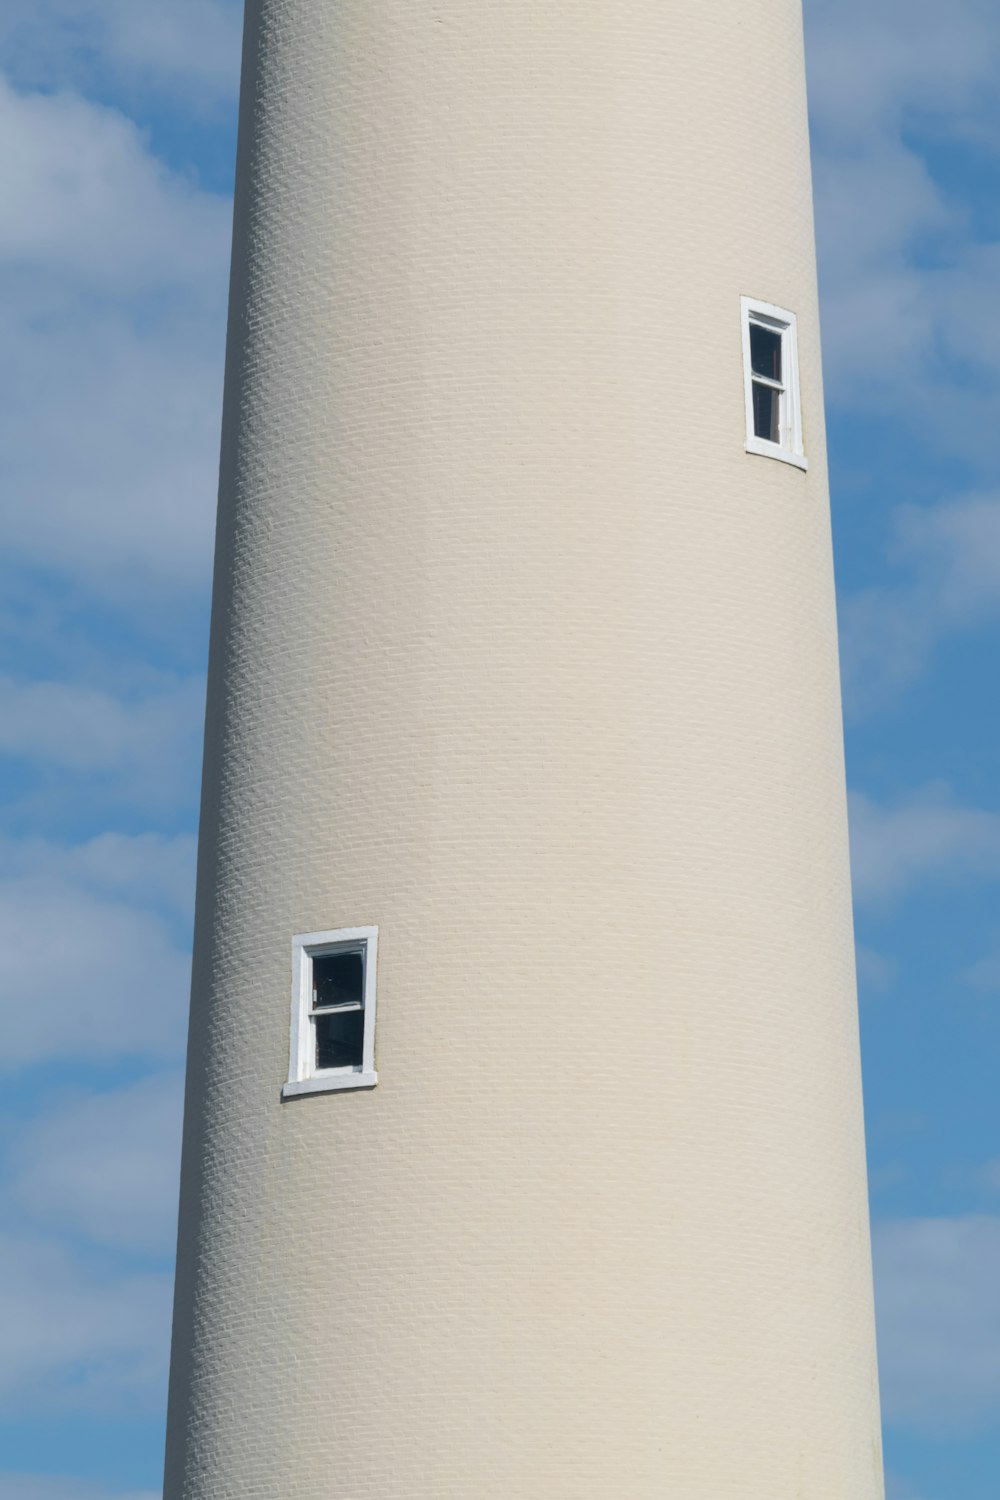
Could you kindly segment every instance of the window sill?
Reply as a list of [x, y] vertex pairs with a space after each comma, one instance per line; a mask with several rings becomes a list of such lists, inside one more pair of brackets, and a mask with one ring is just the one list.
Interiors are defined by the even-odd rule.
[[769, 458], [793, 465], [803, 471], [807, 471], [809, 466], [805, 456], [762, 439], [747, 439], [745, 447], [747, 453]]
[[379, 1080], [376, 1071], [347, 1070], [316, 1076], [309, 1079], [285, 1082], [281, 1092], [282, 1099], [286, 1099], [311, 1094], [348, 1090], [374, 1088]]

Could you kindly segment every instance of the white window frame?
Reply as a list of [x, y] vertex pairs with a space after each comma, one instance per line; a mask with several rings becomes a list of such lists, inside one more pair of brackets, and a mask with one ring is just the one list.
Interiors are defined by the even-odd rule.
[[[748, 453], [773, 458], [807, 471], [809, 462], [804, 455], [796, 314], [775, 305], [743, 296], [741, 302], [746, 420], [746, 449]], [[780, 384], [754, 374], [752, 367], [750, 333], [752, 323], [780, 333], [782, 341], [782, 380]], [[768, 385], [779, 393], [779, 442], [774, 442], [757, 436], [754, 429], [753, 388], [755, 382]]]
[[[378, 928], [358, 927], [295, 935], [292, 940], [292, 982], [289, 1075], [281, 1093], [283, 1098], [315, 1093], [374, 1087], [378, 1081], [374, 1060]], [[363, 1039], [361, 1067], [317, 1068], [312, 1011], [312, 961], [314, 957], [342, 950], [364, 952]]]

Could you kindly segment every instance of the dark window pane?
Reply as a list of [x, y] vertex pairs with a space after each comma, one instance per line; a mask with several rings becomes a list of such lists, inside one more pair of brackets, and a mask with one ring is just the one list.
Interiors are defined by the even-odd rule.
[[316, 1065], [318, 1069], [349, 1067], [362, 1067], [363, 1052], [364, 1011], [359, 1009], [316, 1016], [313, 1022], [316, 1033]]
[[776, 443], [780, 441], [779, 421], [780, 401], [780, 394], [772, 388], [753, 382], [753, 401], [754, 431], [756, 436]]
[[313, 1003], [315, 1007], [344, 1004], [350, 1002], [362, 1003], [364, 995], [364, 962], [362, 953], [356, 950], [315, 955], [312, 960], [313, 976]]
[[782, 337], [780, 333], [751, 322], [750, 328], [751, 362], [753, 372], [780, 383], [783, 379], [782, 372]]

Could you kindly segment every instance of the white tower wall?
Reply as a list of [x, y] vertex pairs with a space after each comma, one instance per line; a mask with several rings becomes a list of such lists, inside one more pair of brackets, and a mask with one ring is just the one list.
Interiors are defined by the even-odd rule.
[[[881, 1470], [800, 0], [248, 0], [166, 1488], [177, 1500], [877, 1500]], [[289, 942], [295, 932], [378, 925], [377, 1088], [280, 1102], [288, 1055]], [[740, 296], [766, 299], [797, 312], [808, 472], [745, 452]]]

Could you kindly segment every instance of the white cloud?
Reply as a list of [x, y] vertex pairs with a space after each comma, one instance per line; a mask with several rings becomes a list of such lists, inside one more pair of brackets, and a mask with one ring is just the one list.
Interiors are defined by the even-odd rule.
[[229, 100], [235, 95], [238, 79], [242, 7], [240, 0], [94, 0], [6, 0], [0, 20], [0, 42], [12, 64], [30, 80], [51, 80], [53, 75], [107, 83], [109, 76], [120, 84], [165, 89], [193, 101]]
[[[991, 478], [995, 469], [995, 407], [1000, 384], [1000, 303], [993, 293], [1000, 273], [1000, 243], [970, 213], [970, 196], [960, 175], [940, 170], [923, 141], [1000, 151], [994, 84], [1000, 65], [1000, 26], [994, 0], [878, 0], [807, 0], [806, 15], [824, 334], [824, 358], [832, 407], [896, 422], [912, 433], [920, 451], [960, 456], [965, 469]], [[896, 587], [868, 588], [847, 601], [843, 611], [842, 641], [848, 709], [857, 714], [881, 708], [924, 670], [941, 636], [1000, 614], [1000, 507], [995, 496], [972, 495], [928, 511], [896, 510], [891, 558], [907, 573]]]
[[0, 166], [0, 263], [5, 269], [0, 297], [0, 337], [6, 354], [0, 374], [0, 444], [4, 453], [2, 520], [8, 557], [68, 577], [97, 594], [106, 608], [148, 612], [165, 592], [202, 593], [208, 584], [218, 456], [225, 296], [231, 204], [165, 167], [127, 116], [71, 94], [20, 93], [0, 79], [0, 129], [7, 143]]
[[886, 1500], [924, 1500], [909, 1483], [909, 1482], [888, 1471], [886, 1475]]
[[907, 249], [916, 237], [946, 228], [952, 217], [921, 160], [894, 141], [879, 142], [867, 153], [849, 156], [816, 154], [814, 173], [822, 275], [825, 371], [832, 392], [842, 403], [872, 402], [872, 384], [879, 385], [882, 399], [893, 396], [891, 385], [904, 387], [909, 397], [914, 366], [924, 370], [933, 357], [936, 327], [934, 303], [926, 296], [925, 278], [907, 262]]
[[989, 1192], [1000, 1192], [1000, 1156], [987, 1163], [983, 1166], [978, 1175], [979, 1184]]
[[948, 626], [974, 623], [1000, 615], [1000, 499], [994, 494], [970, 494], [957, 501], [927, 509], [911, 506], [900, 507], [895, 514], [893, 558], [918, 571], [923, 607]]
[[0, 859], [9, 875], [39, 875], [81, 883], [101, 892], [117, 895], [131, 904], [164, 906], [187, 924], [193, 910], [196, 843], [194, 835], [170, 837], [149, 833], [132, 836], [108, 832], [80, 845], [64, 845], [41, 839], [12, 840], [0, 838]]
[[40, 1061], [54, 1063], [70, 1058], [107, 1060], [126, 1056], [175, 1057], [182, 1050], [189, 977], [189, 957], [177, 947], [162, 917], [115, 900], [105, 900], [66, 881], [28, 876], [0, 883], [0, 1066], [9, 1068]]
[[78, 684], [38, 681], [25, 682], [0, 676], [0, 752], [13, 756], [22, 756], [81, 772], [117, 770], [140, 759], [147, 764], [153, 746], [164, 745], [166, 756], [176, 755], [179, 735], [186, 741], [197, 728], [204, 693], [200, 680], [181, 681], [129, 704], [105, 692]]
[[936, 644], [948, 634], [989, 624], [1000, 617], [1000, 499], [994, 494], [972, 494], [934, 507], [898, 506], [893, 515], [888, 560], [904, 574], [898, 585], [873, 587], [849, 597], [841, 609], [841, 643], [848, 705], [854, 713], [870, 712], [888, 703], [923, 670]]
[[842, 0], [805, 0], [812, 115], [819, 131], [841, 143], [864, 140], [886, 125], [898, 126], [906, 117], [934, 114], [944, 128], [965, 133], [977, 129], [979, 113], [993, 108], [996, 69], [1000, 58], [1000, 39], [993, 0], [950, 0], [946, 9], [934, 0]]
[[995, 78], [1000, 65], [1000, 30], [992, 0], [953, 0], [946, 8], [931, 0], [808, 0], [806, 13], [826, 364], [834, 404], [891, 409], [921, 431], [923, 440], [963, 454], [974, 438], [981, 457], [988, 457], [986, 429], [977, 434], [969, 420], [945, 420], [942, 357], [981, 360], [986, 377], [1000, 378], [1000, 314], [995, 309], [997, 245], [977, 242], [965, 208], [947, 180], [934, 180], [912, 141], [914, 123], [925, 134], [1000, 147], [995, 110]]
[[926, 1433], [973, 1431], [993, 1423], [1000, 1413], [1000, 1218], [987, 1214], [968, 1217], [894, 1221], [876, 1227], [874, 1238], [883, 1407], [888, 1423]]
[[168, 169], [151, 153], [136, 124], [120, 112], [71, 94], [20, 93], [0, 76], [0, 131], [6, 144], [0, 159], [0, 261], [10, 267], [29, 266], [34, 274], [47, 270], [121, 294], [150, 286], [212, 286], [228, 255], [231, 211], [228, 203]]
[[8, 554], [45, 572], [61, 574], [96, 596], [104, 609], [148, 613], [150, 590], [161, 611], [164, 591], [202, 597], [209, 585], [217, 480], [222, 379], [222, 314], [199, 323], [189, 307], [137, 327], [121, 310], [82, 300], [28, 317], [23, 306], [0, 306], [0, 331], [6, 351], [0, 420], [6, 478], [0, 512]]
[[988, 993], [1000, 993], [1000, 952], [978, 960], [963, 971], [961, 978], [975, 989]]
[[59, 1107], [23, 1129], [11, 1149], [8, 1167], [14, 1201], [37, 1220], [74, 1230], [102, 1244], [171, 1255], [175, 1239], [182, 1102], [182, 1076], [171, 1071], [105, 1094], [65, 1098]]
[[882, 992], [891, 986], [896, 976], [897, 968], [895, 961], [863, 944], [858, 944], [856, 948], [856, 957], [859, 987], [863, 996], [867, 993]]
[[71, 1478], [40, 1477], [36, 1475], [0, 1473], [0, 1500], [161, 1500], [161, 1493], [146, 1490], [122, 1492]]
[[956, 805], [946, 789], [930, 787], [907, 801], [892, 807], [882, 807], [861, 793], [853, 793], [850, 800], [852, 868], [855, 895], [860, 902], [878, 901], [900, 896], [920, 881], [977, 877], [996, 878], [1000, 873], [1000, 815], [988, 811]]
[[[0, 168], [0, 438], [5, 564], [64, 604], [63, 634], [81, 642], [45, 680], [27, 680], [37, 650], [17, 677], [0, 678], [0, 751], [35, 778], [12, 812], [21, 827], [35, 812], [56, 826], [63, 813], [94, 826], [106, 801], [173, 809], [190, 797], [197, 765], [204, 689], [201, 677], [171, 675], [149, 666], [145, 644], [154, 630], [163, 660], [163, 621], [175, 614], [179, 632], [207, 589], [214, 512], [230, 205], [189, 173], [172, 171], [129, 115], [72, 91], [79, 85], [158, 114], [170, 89], [188, 122], [196, 104], [233, 104], [241, 7], [233, 0], [12, 0], [0, 9], [0, 39], [18, 83], [0, 77], [0, 126], [6, 145]], [[132, 1252], [166, 1255], [172, 1249], [179, 1125], [179, 1075], [190, 970], [184, 935], [191, 908], [194, 839], [108, 833], [72, 848], [41, 839], [0, 841], [6, 876], [0, 888], [0, 1069], [33, 1065], [43, 1088], [70, 1064], [74, 1080], [124, 1059], [169, 1060], [173, 1070], [96, 1096], [60, 1087], [54, 1112], [22, 1123], [10, 1147], [5, 1184], [8, 1209], [62, 1235], [0, 1234], [0, 1386], [7, 1411], [88, 1404], [133, 1414], [162, 1407], [171, 1290], [167, 1275], [135, 1273]], [[112, 1486], [0, 1473], [0, 1500], [156, 1500], [152, 1492], [113, 1494]], [[121, 629], [129, 615], [148, 632], [141, 644]], [[112, 653], [122, 680], [105, 690]], [[56, 1438], [46, 1462], [66, 1463]]]
[[[82, 11], [91, 18], [105, 57], [120, 67], [140, 72], [148, 79], [159, 75], [176, 86], [186, 79], [225, 96], [235, 96], [238, 80], [243, 7], [239, 0], [173, 0], [166, 6], [159, 0], [84, 0]], [[53, 10], [65, 17], [68, 13], [79, 25], [81, 0], [58, 0]]]
[[[0, 839], [0, 856], [7, 876], [0, 884], [0, 1069], [16, 1069], [32, 1063], [178, 1057], [183, 1047], [190, 967], [187, 943], [193, 904], [195, 839], [191, 836], [105, 834], [73, 847], [41, 839]], [[162, 1126], [159, 1180], [165, 1181], [163, 1163], [174, 1149], [167, 1084], [149, 1082], [131, 1103], [137, 1111], [130, 1148], [144, 1152]], [[79, 1131], [67, 1121], [66, 1141], [82, 1142], [85, 1119], [94, 1151], [100, 1144], [100, 1120], [116, 1111], [113, 1098], [105, 1105], [81, 1106]], [[148, 1208], [137, 1200], [131, 1206], [141, 1216]], [[82, 1163], [76, 1178], [82, 1192], [85, 1174]], [[118, 1191], [109, 1177], [107, 1192]], [[74, 1211], [83, 1220], [82, 1201]], [[63, 1161], [75, 1153], [66, 1147]]]
[[0, 1234], [0, 1324], [5, 1332], [0, 1345], [0, 1387], [10, 1404], [32, 1404], [42, 1397], [47, 1405], [84, 1404], [106, 1407], [124, 1403], [133, 1411], [143, 1407], [157, 1408], [162, 1400], [170, 1313], [170, 1278], [165, 1275], [111, 1275], [75, 1258], [65, 1248], [45, 1239]]
[[[190, 797], [200, 750], [205, 686], [200, 678], [166, 682], [129, 702], [79, 683], [23, 682], [0, 676], [0, 755], [28, 761], [41, 773], [47, 768], [90, 779], [111, 801], [137, 801], [151, 807], [171, 806]], [[63, 775], [62, 790], [69, 797], [71, 782]], [[109, 845], [104, 847], [104, 862], [112, 858]]]
[[886, 711], [925, 668], [942, 631], [939, 620], [924, 608], [918, 589], [874, 587], [860, 591], [840, 603], [840, 643], [845, 711], [852, 720]]

